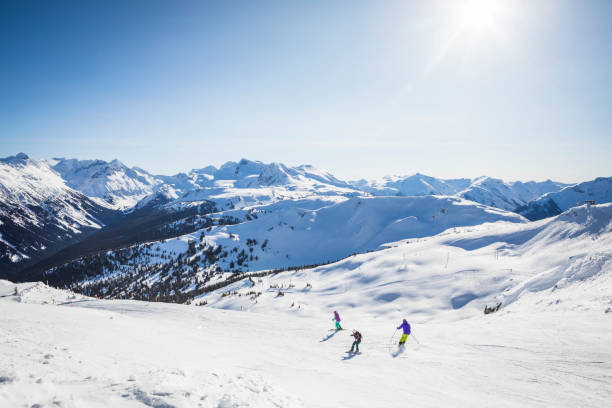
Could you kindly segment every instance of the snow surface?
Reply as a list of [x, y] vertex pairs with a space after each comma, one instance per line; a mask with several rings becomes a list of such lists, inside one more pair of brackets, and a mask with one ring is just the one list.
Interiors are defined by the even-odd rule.
[[[255, 287], [247, 279], [197, 299], [209, 301], [207, 307], [118, 300], [97, 300], [31, 283], [0, 283], [0, 406], [234, 407], [391, 407], [395, 406], [546, 407], [607, 407], [612, 397], [612, 204], [574, 208], [557, 217], [533, 223], [495, 223], [450, 229], [436, 236], [397, 241], [380, 251], [356, 255], [327, 266], [254, 279]], [[397, 326], [405, 316], [413, 326], [413, 334], [403, 352], [396, 352]], [[350, 329], [358, 329], [363, 335], [360, 356], [344, 353], [351, 345]], [[332, 332], [332, 310], [339, 310], [345, 331]], [[504, 304], [499, 312], [484, 316], [482, 308], [500, 301]]]

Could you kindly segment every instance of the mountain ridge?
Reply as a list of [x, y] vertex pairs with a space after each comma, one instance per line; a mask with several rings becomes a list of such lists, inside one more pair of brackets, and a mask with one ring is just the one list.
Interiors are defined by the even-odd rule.
[[[115, 243], [127, 246], [140, 244], [149, 237], [175, 238], [182, 233], [215, 223], [214, 219], [257, 223], [258, 214], [270, 212], [281, 214], [288, 211], [306, 214], [326, 207], [346, 205], [350, 201], [368, 203], [367, 198], [404, 197], [453, 197], [475, 206], [482, 205], [505, 212], [514, 212], [535, 219], [560, 213], [562, 209], [550, 198], [566, 193], [580, 194], [585, 183], [569, 185], [548, 180], [543, 182], [509, 182], [484, 176], [473, 179], [440, 179], [418, 173], [411, 176], [389, 176], [377, 181], [344, 181], [311, 165], [290, 167], [278, 162], [267, 163], [245, 159], [229, 161], [218, 167], [208, 166], [169, 176], [155, 175], [136, 167], [129, 167], [117, 159], [110, 161], [55, 158], [47, 160], [30, 159], [24, 152], [0, 160], [5, 176], [0, 179], [0, 190], [13, 189], [13, 208], [20, 207], [19, 190], [30, 191], [29, 197], [38, 197], [31, 202], [48, 215], [47, 225], [34, 234], [44, 235], [55, 228], [52, 223], [61, 224], [64, 212], [47, 212], [45, 201], [49, 196], [63, 197], [67, 193], [74, 199], [66, 206], [81, 214], [81, 222], [64, 244], [75, 250], [66, 252], [78, 256], [76, 242], [86, 236], [79, 232], [98, 230], [104, 226], [93, 214], [123, 214], [112, 219], [124, 221], [129, 231], [122, 231], [121, 226], [112, 226], [118, 237]], [[29, 258], [33, 246], [9, 231], [11, 220], [7, 218], [4, 226], [0, 226], [0, 245], [12, 269], [19, 268], [17, 264]], [[36, 187], [27, 187], [27, 171], [43, 171], [50, 182], [39, 182]], [[607, 178], [599, 178], [596, 182], [605, 186], [596, 198], [600, 201], [612, 198], [612, 187]], [[106, 234], [101, 234], [103, 246], [87, 244], [88, 249], [117, 249]], [[408, 221], [415, 215], [407, 214], [394, 228], [403, 227], [406, 235], [416, 226]], [[45, 257], [44, 245], [36, 243], [37, 257]], [[146, 233], [137, 234], [136, 225], [146, 225]], [[389, 226], [381, 224], [369, 226], [382, 231]], [[58, 189], [41, 195], [37, 190], [47, 191], [51, 185]], [[86, 203], [86, 209], [79, 207], [78, 202]], [[524, 211], [531, 205], [535, 210]], [[369, 250], [355, 247], [354, 251]]]

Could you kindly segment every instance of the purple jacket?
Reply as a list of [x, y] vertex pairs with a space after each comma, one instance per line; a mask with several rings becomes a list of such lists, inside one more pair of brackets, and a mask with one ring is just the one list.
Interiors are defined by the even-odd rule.
[[408, 334], [408, 336], [411, 332], [411, 329], [410, 325], [407, 321], [403, 321], [402, 324], [396, 329], [403, 329], [403, 334]]
[[340, 317], [338, 313], [335, 313], [334, 316], [335, 320], [339, 322], [341, 321]]

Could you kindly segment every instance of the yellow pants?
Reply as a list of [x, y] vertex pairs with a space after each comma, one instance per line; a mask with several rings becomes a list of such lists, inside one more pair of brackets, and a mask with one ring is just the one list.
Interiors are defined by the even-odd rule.
[[404, 344], [406, 341], [409, 335], [407, 334], [403, 334], [401, 338], [399, 343], [402, 344]]

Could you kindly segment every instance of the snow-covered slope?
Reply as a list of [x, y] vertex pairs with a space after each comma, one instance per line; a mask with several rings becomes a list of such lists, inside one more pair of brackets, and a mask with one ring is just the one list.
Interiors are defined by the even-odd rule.
[[[280, 208], [274, 205], [258, 208], [262, 213], [258, 218], [246, 223], [214, 229], [206, 234], [206, 241], [210, 244], [234, 245], [236, 241], [245, 241], [249, 238], [268, 243], [265, 251], [259, 255], [259, 260], [249, 264], [252, 269], [275, 268], [325, 262], [342, 258], [351, 254], [377, 249], [382, 244], [406, 238], [430, 236], [456, 226], [477, 225], [482, 223], [499, 221], [520, 222], [526, 221], [519, 216], [452, 197], [425, 196], [421, 197], [358, 197], [317, 209], [309, 209], [299, 205]], [[228, 240], [225, 234], [231, 234], [236, 237]]]
[[612, 177], [603, 177], [593, 180], [566, 187], [559, 191], [546, 194], [519, 208], [517, 212], [532, 220], [536, 220], [556, 215], [570, 208], [588, 201], [595, 201], [596, 204], [607, 203], [612, 201]]
[[[140, 206], [167, 209], [195, 206], [211, 198], [220, 209], [168, 222], [168, 226], [182, 222], [203, 223], [195, 233], [88, 256], [47, 272], [50, 283], [60, 273], [70, 278], [62, 283], [83, 294], [52, 288], [40, 283], [0, 282], [0, 406], [125, 407], [382, 407], [407, 406], [606, 407], [612, 397], [612, 324], [612, 204], [577, 206], [551, 218], [529, 223], [519, 215], [456, 197], [432, 196], [430, 191], [419, 197], [370, 197], [323, 172], [307, 167], [292, 168], [245, 161], [164, 178]], [[30, 256], [11, 239], [14, 230], [43, 237], [49, 231], [63, 239], [103, 225], [95, 217], [96, 204], [71, 188], [46, 164], [20, 155], [0, 161], [0, 230], [8, 252]], [[549, 187], [527, 184], [510, 187], [490, 179], [482, 179], [456, 191], [503, 207], [535, 195]], [[561, 190], [558, 207], [586, 200], [604, 201], [609, 179], [597, 179], [592, 186]], [[332, 310], [339, 310], [344, 329], [358, 329], [363, 335], [360, 355], [345, 353], [352, 341], [348, 331], [332, 331]], [[411, 321], [413, 332], [405, 349], [397, 350], [397, 326], [404, 317]], [[81, 294], [190, 302], [184, 305], [90, 298]], [[499, 305], [499, 311], [485, 315], [483, 309]], [[287, 271], [267, 269], [292, 266]]]
[[52, 168], [62, 176], [68, 186], [92, 198], [103, 200], [102, 205], [109, 205], [113, 208], [124, 210], [132, 207], [144, 198], [152, 193], [155, 186], [161, 183], [159, 179], [143, 170], [136, 167], [129, 168], [118, 160], [108, 162], [101, 160], [82, 160], [58, 158], [47, 161]]
[[84, 232], [99, 229], [103, 224], [103, 220], [113, 213], [100, 206], [82, 194], [69, 188], [59, 176], [44, 162], [28, 158], [25, 154], [21, 153], [15, 156], [0, 159], [0, 267], [4, 273], [15, 268], [15, 264], [27, 259], [39, 257], [46, 249], [68, 243]]
[[[450, 229], [438, 236], [398, 241], [381, 251], [356, 255], [334, 264], [240, 281], [196, 299], [209, 304], [201, 307], [120, 300], [97, 300], [31, 283], [16, 285], [0, 280], [0, 322], [6, 341], [0, 342], [0, 406], [28, 406], [279, 407], [387, 407], [402, 406], [603, 407], [612, 399], [612, 358], [609, 347], [612, 342], [612, 204], [574, 208], [557, 217], [533, 223], [497, 223]], [[404, 349], [397, 350], [398, 333], [396, 327], [406, 317], [413, 331]], [[346, 354], [352, 343], [351, 328], [362, 332], [361, 354]], [[339, 311], [345, 331], [332, 331], [332, 310]], [[483, 307], [502, 301], [501, 310], [484, 316]]]
[[454, 227], [475, 225], [500, 221], [522, 223], [527, 221], [516, 214], [487, 207], [454, 197], [424, 196], [420, 197], [359, 197], [332, 204], [316, 200], [284, 201], [266, 206], [225, 212], [225, 216], [238, 220], [234, 225], [211, 225], [195, 232], [162, 242], [153, 242], [107, 253], [89, 256], [52, 269], [45, 276], [50, 282], [73, 285], [88, 282], [92, 291], [101, 295], [135, 297], [148, 296], [151, 291], [133, 283], [144, 279], [157, 288], [153, 291], [166, 299], [170, 292], [186, 294], [238, 272], [295, 267], [331, 262], [353, 254], [379, 249], [382, 244], [403, 239], [431, 236]]
[[[311, 269], [305, 269], [264, 278], [255, 287], [246, 279], [202, 296], [200, 300], [216, 307], [258, 311], [279, 310], [294, 307], [317, 313], [334, 308], [348, 310], [352, 314], [371, 314], [378, 316], [386, 310], [401, 310], [414, 317], [419, 316], [424, 321], [436, 317], [446, 316], [455, 319], [482, 311], [486, 305], [494, 306], [500, 302], [504, 308], [530, 293], [551, 293], [562, 287], [580, 285], [602, 277], [608, 284], [612, 278], [612, 204], [573, 208], [557, 217], [533, 223], [496, 223], [452, 229], [433, 237], [405, 240], [390, 244], [388, 249], [371, 253], [355, 255], [339, 262]], [[248, 296], [238, 296], [247, 292], [262, 292], [256, 298], [256, 303]], [[283, 299], [277, 299], [277, 286], [284, 292]]]

